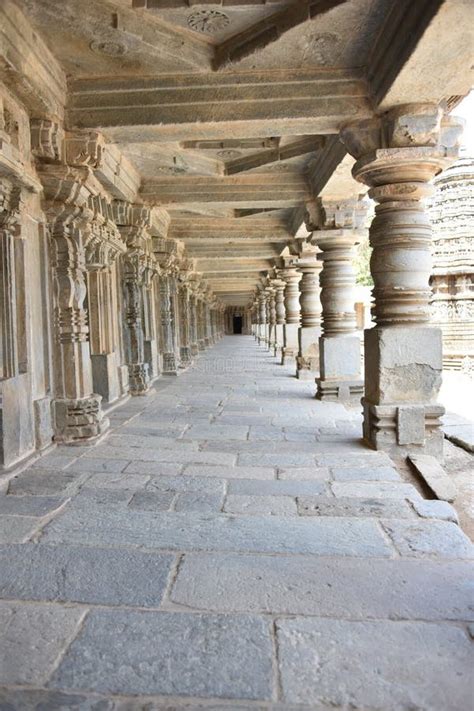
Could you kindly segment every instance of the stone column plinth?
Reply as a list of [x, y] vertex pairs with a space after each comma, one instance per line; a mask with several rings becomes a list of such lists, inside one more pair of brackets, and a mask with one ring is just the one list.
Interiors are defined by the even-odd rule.
[[319, 371], [319, 339], [321, 335], [321, 308], [319, 295], [320, 291], [319, 282], [319, 273], [322, 267], [321, 263], [314, 260], [313, 264], [303, 264], [299, 267], [302, 277], [299, 284], [300, 292], [301, 324], [298, 333], [298, 353], [296, 361], [297, 368], [296, 372], [297, 378], [306, 380], [314, 379]]
[[457, 142], [461, 127], [455, 119], [443, 117], [439, 107], [425, 105], [400, 106], [376, 120], [349, 125], [342, 132], [342, 139], [349, 151], [357, 160], [353, 169], [354, 178], [370, 186], [369, 196], [377, 202], [376, 213], [370, 229], [370, 241], [373, 248], [371, 271], [374, 282], [373, 294], [375, 301], [372, 312], [377, 326], [365, 332], [365, 358], [364, 437], [375, 449], [386, 449], [399, 455], [424, 451], [442, 457], [443, 435], [440, 429], [440, 418], [444, 410], [437, 402], [442, 370], [442, 343], [440, 329], [430, 328], [430, 287], [432, 232], [428, 216], [422, 202], [432, 191], [431, 182], [434, 176], [455, 159]]
[[298, 352], [298, 332], [300, 321], [299, 284], [301, 278], [301, 274], [295, 267], [286, 267], [280, 271], [280, 275], [286, 284], [284, 292], [285, 322], [283, 329], [283, 334], [282, 365], [289, 363], [295, 363]]
[[363, 394], [363, 382], [361, 375], [360, 337], [356, 330], [355, 297], [356, 273], [354, 266], [355, 248], [360, 236], [356, 230], [363, 221], [366, 211], [356, 199], [343, 201], [319, 198], [316, 204], [316, 228], [312, 235], [312, 242], [318, 246], [321, 251], [320, 258], [324, 266], [320, 275], [323, 334], [319, 340], [320, 374], [316, 381], [318, 386], [316, 398], [321, 399], [358, 402]]

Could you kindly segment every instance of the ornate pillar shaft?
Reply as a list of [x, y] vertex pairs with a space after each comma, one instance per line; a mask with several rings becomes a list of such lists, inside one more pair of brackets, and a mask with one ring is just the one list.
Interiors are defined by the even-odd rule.
[[275, 356], [282, 353], [284, 342], [285, 307], [284, 302], [284, 298], [285, 282], [277, 279], [272, 281], [275, 291], [275, 315], [274, 338], [274, 352]]
[[169, 375], [176, 375], [178, 366], [176, 355], [173, 330], [172, 322], [173, 318], [171, 298], [171, 275], [164, 273], [160, 281], [160, 296], [162, 337], [163, 351], [163, 373]]
[[190, 346], [191, 356], [194, 357], [198, 355], [199, 349], [198, 345], [197, 322], [197, 313], [196, 296], [192, 293], [189, 300], [190, 320]]
[[355, 246], [359, 239], [359, 234], [356, 230], [362, 225], [366, 211], [362, 203], [355, 197], [344, 200], [320, 198], [316, 201], [314, 213], [310, 215], [313, 229], [312, 242], [318, 246], [321, 251], [320, 258], [323, 264], [320, 276], [322, 312], [322, 335], [319, 341], [320, 373], [317, 382], [318, 388], [316, 398], [321, 399], [351, 401], [358, 401], [363, 393], [363, 383], [361, 376], [360, 338], [356, 330], [355, 299], [356, 273], [354, 265]]
[[205, 340], [205, 305], [201, 297], [198, 302], [198, 347], [200, 351], [204, 351], [206, 347]]
[[299, 267], [302, 277], [299, 283], [300, 293], [301, 323], [298, 333], [297, 378], [302, 379], [313, 379], [319, 369], [319, 338], [321, 334], [321, 311], [319, 277], [322, 265], [314, 259], [312, 263], [302, 263]]
[[294, 363], [298, 354], [298, 334], [300, 319], [299, 284], [301, 277], [301, 273], [294, 267], [286, 267], [278, 272], [286, 284], [284, 292], [285, 322], [283, 332], [282, 364], [290, 363]]
[[430, 277], [431, 267], [431, 226], [422, 200], [430, 194], [432, 178], [455, 159], [457, 139], [461, 129], [459, 122], [451, 118], [443, 119], [441, 110], [431, 105], [408, 105], [393, 109], [378, 120], [351, 125], [342, 130], [342, 139], [357, 161], [353, 169], [354, 178], [370, 186], [369, 196], [377, 202], [376, 213], [370, 229], [370, 241], [373, 248], [371, 271], [374, 282], [373, 296], [375, 300], [373, 310], [376, 327], [365, 332], [365, 364], [364, 437], [374, 448], [392, 450], [398, 453], [427, 451], [441, 457], [443, 439], [439, 419], [444, 410], [436, 401], [441, 381], [442, 361], [441, 331], [429, 326]]
[[191, 313], [189, 291], [187, 284], [185, 283], [180, 286], [179, 295], [180, 331], [180, 355], [182, 368], [190, 365], [192, 361], [191, 344], [191, 323], [190, 325]]

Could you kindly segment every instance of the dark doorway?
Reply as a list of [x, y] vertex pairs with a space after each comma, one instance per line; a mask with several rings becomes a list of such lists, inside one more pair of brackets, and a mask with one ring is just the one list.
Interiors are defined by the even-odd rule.
[[242, 316], [233, 316], [233, 333], [236, 334], [242, 334]]

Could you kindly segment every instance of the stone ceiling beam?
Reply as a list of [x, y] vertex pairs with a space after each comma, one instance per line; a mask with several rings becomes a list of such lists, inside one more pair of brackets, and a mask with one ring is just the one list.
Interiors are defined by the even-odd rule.
[[296, 207], [311, 196], [303, 176], [296, 173], [282, 175], [273, 173], [266, 174], [252, 174], [236, 176], [225, 176], [218, 178], [211, 176], [185, 176], [150, 179], [143, 182], [140, 194], [144, 202], [168, 208], [185, 205], [190, 208], [204, 204], [221, 205], [227, 207], [272, 207], [279, 208]]
[[99, 78], [81, 79], [71, 83], [67, 120], [70, 127], [107, 129], [107, 135], [117, 140], [132, 142], [201, 140], [267, 137], [287, 135], [308, 135], [334, 133], [347, 121], [369, 117], [372, 113], [367, 84], [358, 71], [307, 69], [275, 70], [177, 76], [164, 75], [154, 78], [127, 79], [117, 78]]
[[225, 170], [225, 174], [232, 175], [267, 165], [269, 165], [295, 157], [301, 157], [313, 153], [322, 149], [326, 138], [322, 136], [308, 136], [292, 142], [284, 146], [260, 152], [239, 158], [226, 163]]

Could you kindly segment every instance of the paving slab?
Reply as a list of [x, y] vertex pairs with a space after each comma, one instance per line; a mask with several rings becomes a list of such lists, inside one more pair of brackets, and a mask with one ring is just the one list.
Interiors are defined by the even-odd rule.
[[270, 467], [263, 467], [257, 466], [257, 462], [255, 462], [256, 466], [239, 466], [233, 467], [197, 465], [187, 465], [184, 469], [184, 475], [188, 477], [215, 477], [228, 479], [237, 478], [261, 479], [268, 480], [275, 479], [276, 473], [274, 468]]
[[369, 518], [389, 518], [411, 519], [415, 518], [413, 510], [405, 499], [385, 499], [354, 497], [298, 496], [297, 501], [299, 515], [308, 516], [343, 516]]
[[330, 487], [336, 497], [389, 498], [421, 498], [420, 495], [413, 485], [405, 483], [393, 482], [368, 482], [362, 481], [360, 482], [333, 482]]
[[57, 605], [31, 604], [27, 605], [0, 601], [0, 684], [19, 685], [44, 685], [53, 671], [56, 662], [75, 636], [85, 615], [85, 611], [81, 609], [67, 608]]
[[45, 600], [57, 602], [76, 602], [106, 605], [125, 605], [143, 607], [156, 607], [160, 605], [171, 565], [174, 559], [172, 555], [154, 554], [137, 551], [71, 546], [52, 546], [32, 544], [0, 546], [0, 598], [25, 600]]
[[272, 646], [269, 621], [259, 617], [236, 615], [232, 616], [115, 610], [91, 610], [77, 639], [72, 643], [49, 684], [51, 688], [123, 694], [149, 694], [180, 695], [207, 698], [270, 699], [272, 694]]
[[451, 522], [434, 520], [420, 520], [415, 522], [396, 520], [383, 521], [383, 526], [401, 555], [411, 557], [417, 557], [430, 556], [444, 558], [474, 558], [474, 546], [468, 538], [456, 524]]
[[42, 496], [33, 496], [28, 495], [24, 496], [0, 496], [0, 516], [7, 515], [23, 516], [42, 517], [52, 512], [60, 507], [66, 500], [66, 498]]
[[472, 562], [353, 559], [230, 554], [186, 554], [171, 593], [171, 601], [196, 609], [207, 610], [285, 614], [299, 614], [350, 619], [474, 620], [474, 566]]
[[374, 466], [368, 465], [364, 467], [332, 467], [331, 469], [334, 480], [343, 482], [346, 481], [401, 481], [400, 476], [395, 468], [386, 466]]
[[79, 486], [86, 480], [88, 475], [82, 472], [45, 470], [35, 469], [29, 469], [22, 472], [10, 480], [8, 488], [8, 494], [15, 495], [23, 495], [28, 494], [46, 496], [60, 494], [66, 496], [76, 492]]
[[0, 518], [0, 544], [7, 543], [20, 543], [28, 540], [38, 529], [40, 525], [40, 520], [38, 517], [11, 515], [3, 514]]
[[436, 518], [448, 521], [451, 521], [458, 524], [459, 522], [457, 513], [453, 507], [448, 503], [444, 501], [417, 499], [413, 499], [411, 503], [414, 509], [421, 518]]
[[281, 495], [277, 496], [267, 495], [230, 495], [226, 497], [224, 508], [224, 513], [235, 514], [259, 514], [284, 516], [297, 514], [296, 500], [288, 496]]
[[228, 482], [228, 493], [233, 494], [257, 496], [287, 496], [320, 495], [326, 493], [327, 487], [324, 482], [316, 480], [275, 480], [271, 481], [246, 479], [235, 479]]
[[464, 630], [449, 624], [384, 621], [355, 621], [299, 618], [277, 622], [277, 632], [283, 700], [294, 703], [317, 703], [323, 700], [337, 707], [399, 711], [403, 709], [425, 709], [431, 711], [466, 711], [472, 703], [472, 646]]
[[128, 504], [129, 508], [138, 511], [166, 511], [170, 509], [175, 497], [175, 492], [171, 491], [160, 491], [160, 492], [146, 490], [148, 491], [139, 491], [135, 493]]
[[186, 511], [201, 512], [205, 513], [212, 512], [220, 512], [222, 508], [224, 499], [223, 494], [211, 494], [195, 492], [187, 492], [178, 495], [174, 503], [173, 509], [178, 512]]
[[457, 492], [455, 486], [435, 457], [427, 455], [411, 455], [408, 458], [418, 473], [437, 497], [439, 499], [447, 501], [452, 501], [456, 498]]
[[131, 459], [104, 459], [89, 457], [76, 460], [68, 467], [68, 471], [93, 473], [108, 472], [118, 473], [123, 472], [130, 463]]
[[[49, 691], [41, 689], [30, 690], [22, 689], [0, 689], [0, 711], [118, 711], [120, 702], [109, 699], [77, 694], [71, 694], [55, 691]], [[128, 711], [133, 711], [131, 706]]]
[[332, 476], [329, 468], [313, 466], [311, 467], [302, 467], [278, 468], [278, 480], [319, 480], [328, 481], [332, 479]]
[[224, 487], [225, 479], [216, 477], [183, 476], [173, 477], [164, 476], [152, 477], [146, 486], [146, 490], [167, 491], [186, 493], [218, 494], [221, 495], [224, 493]]
[[312, 553], [318, 555], [337, 555], [390, 557], [393, 553], [377, 524], [370, 520], [331, 517], [311, 518], [255, 516], [235, 517], [215, 514], [179, 513], [159, 513], [111, 510], [93, 516], [82, 510], [66, 510], [45, 527], [41, 540], [46, 543], [58, 544], [67, 543], [101, 546], [141, 546], [151, 549], [188, 550], [218, 550], [285, 553]]

